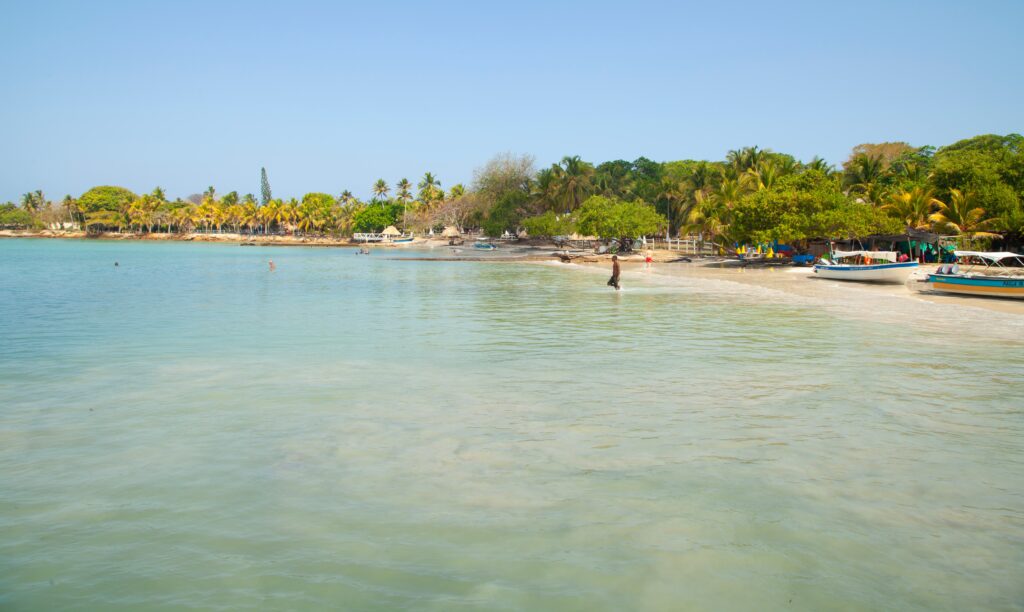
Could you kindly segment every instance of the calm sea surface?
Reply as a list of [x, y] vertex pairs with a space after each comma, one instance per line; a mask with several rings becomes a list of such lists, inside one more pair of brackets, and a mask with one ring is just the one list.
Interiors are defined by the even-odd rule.
[[344, 249], [244, 248], [230, 245], [4, 240], [0, 242], [0, 609], [391, 609], [669, 610], [680, 609], [1024, 609], [1024, 328], [1021, 317], [949, 305], [922, 314], [910, 299], [857, 302], [847, 290], [843, 305], [812, 303], [777, 292], [704, 279], [625, 278], [626, 291], [616, 294], [604, 286], [605, 274], [543, 265], [385, 260], [381, 250], [366, 258]]

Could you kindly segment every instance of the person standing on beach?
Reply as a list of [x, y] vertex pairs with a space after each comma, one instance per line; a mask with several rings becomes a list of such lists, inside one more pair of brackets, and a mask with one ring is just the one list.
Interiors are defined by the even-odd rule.
[[616, 291], [620, 290], [619, 278], [620, 276], [620, 265], [618, 261], [617, 255], [613, 255], [612, 258], [613, 265], [612, 268], [612, 275], [607, 284], [609, 286], [613, 286], [616, 290]]

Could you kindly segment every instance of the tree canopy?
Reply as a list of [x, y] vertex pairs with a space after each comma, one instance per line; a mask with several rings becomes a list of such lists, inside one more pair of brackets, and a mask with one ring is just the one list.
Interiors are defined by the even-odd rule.
[[136, 195], [126, 188], [115, 186], [98, 186], [92, 188], [81, 195], [78, 199], [78, 203], [82, 211], [86, 213], [104, 211], [116, 212], [121, 210], [129, 203], [136, 199]]

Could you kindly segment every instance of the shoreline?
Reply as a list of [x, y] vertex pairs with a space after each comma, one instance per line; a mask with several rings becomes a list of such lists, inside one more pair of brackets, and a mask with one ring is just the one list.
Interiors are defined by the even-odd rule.
[[[904, 285], [847, 282], [813, 278], [812, 268], [787, 266], [745, 267], [725, 264], [730, 259], [719, 257], [695, 257], [689, 262], [678, 260], [687, 256], [678, 251], [655, 249], [653, 253], [653, 268], [643, 268], [644, 256], [642, 251], [620, 256], [625, 282], [637, 279], [676, 284], [697, 279], [727, 282], [760, 290], [778, 291], [808, 303], [825, 305], [838, 300], [872, 298], [877, 302], [889, 299], [898, 299], [906, 302], [956, 308], [970, 308], [1016, 316], [1024, 316], [1024, 303], [1015, 300], [946, 295], [915, 291]], [[95, 240], [115, 242], [192, 242], [281, 247], [322, 247], [386, 249], [460, 249], [450, 255], [438, 256], [427, 254], [406, 257], [384, 256], [390, 260], [496, 263], [532, 263], [579, 270], [608, 272], [611, 255], [577, 250], [568, 252], [553, 243], [539, 241], [526, 243], [507, 243], [496, 251], [475, 252], [472, 246], [451, 247], [443, 238], [417, 238], [413, 243], [363, 243], [324, 237], [279, 236], [254, 236], [230, 233], [150, 234], [108, 233], [89, 235], [80, 231], [44, 230], [38, 231], [0, 230], [0, 238]], [[569, 253], [572, 259], [568, 261], [560, 258], [560, 253]]]
[[[636, 260], [623, 262], [623, 283], [632, 286], [637, 282], [678, 287], [701, 281], [727, 283], [756, 299], [754, 292], [773, 292], [787, 296], [796, 304], [831, 309], [848, 307], [861, 309], [856, 316], [863, 318], [891, 318], [895, 320], [907, 315], [914, 321], [927, 319], [939, 327], [951, 325], [950, 333], [957, 334], [965, 332], [959, 326], [962, 318], [972, 319], [968, 312], [1007, 315], [1014, 324], [1024, 325], [1024, 301], [920, 292], [901, 284], [868, 283], [815, 278], [811, 267], [734, 267], [717, 265], [712, 261], [672, 264], [656, 264], [646, 271]], [[609, 272], [608, 264], [584, 262], [569, 268], [605, 274]], [[945, 324], [943, 317], [951, 320]]]

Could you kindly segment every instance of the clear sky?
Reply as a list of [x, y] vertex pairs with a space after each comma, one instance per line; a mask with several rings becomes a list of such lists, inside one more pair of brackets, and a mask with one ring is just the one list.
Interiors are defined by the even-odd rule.
[[940, 145], [977, 134], [1024, 132], [1024, 1], [750, 2], [378, 2], [6, 1], [0, 29], [0, 200], [17, 200], [26, 190], [43, 189], [51, 200], [101, 184], [117, 184], [142, 192], [161, 184], [172, 197], [200, 192], [212, 184], [220, 191], [259, 192], [259, 169], [266, 166], [276, 197], [300, 196], [307, 191], [352, 192], [368, 198], [373, 180], [418, 179], [428, 169], [446, 186], [471, 181], [473, 169], [498, 152], [530, 153], [544, 166], [572, 153], [588, 160], [722, 158], [728, 150], [754, 144], [808, 159], [817, 154], [839, 164], [857, 143], [891, 140]]

